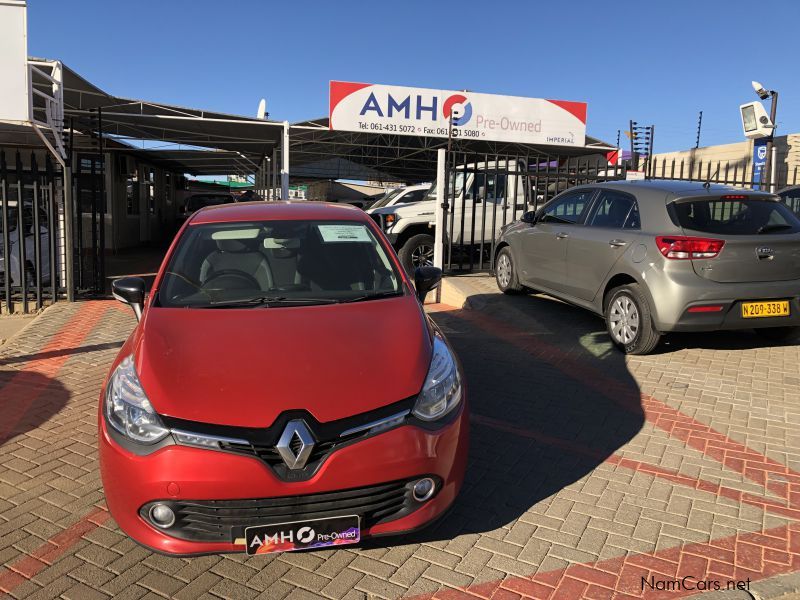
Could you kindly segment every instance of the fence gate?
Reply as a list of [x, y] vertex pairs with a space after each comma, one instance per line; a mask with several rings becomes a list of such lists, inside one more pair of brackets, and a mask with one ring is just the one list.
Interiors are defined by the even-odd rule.
[[0, 311], [5, 313], [34, 311], [53, 301], [66, 292], [64, 213], [63, 173], [59, 165], [47, 157], [43, 165], [38, 163], [36, 154], [24, 155], [20, 152], [0, 149], [0, 226], [2, 230], [0, 241]]
[[518, 219], [527, 211], [535, 210], [557, 194], [575, 185], [594, 182], [624, 179], [626, 174], [625, 167], [591, 159], [529, 155], [483, 155], [452, 152], [447, 156], [445, 200], [449, 208], [445, 223], [444, 269], [451, 272], [490, 270], [494, 268], [495, 249], [500, 230], [503, 226]]
[[77, 293], [82, 296], [102, 294], [105, 292], [105, 226], [106, 217], [105, 162], [102, 154], [85, 154], [81, 153], [76, 156], [74, 173], [72, 178], [73, 188], [73, 217], [74, 247], [73, 259], [75, 278], [74, 284]]

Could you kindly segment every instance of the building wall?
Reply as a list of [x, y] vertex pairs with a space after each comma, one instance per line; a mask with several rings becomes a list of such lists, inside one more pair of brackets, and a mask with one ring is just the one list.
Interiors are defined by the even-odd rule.
[[[662, 174], [662, 164], [668, 176], [674, 163], [675, 175], [684, 178], [701, 179], [717, 173], [716, 179], [725, 178], [730, 181], [742, 182], [752, 180], [752, 168], [753, 141], [749, 140], [735, 143], [703, 147], [675, 152], [653, 154], [656, 175]], [[800, 133], [775, 137], [776, 161], [776, 181], [778, 189], [793, 183], [800, 183]]]

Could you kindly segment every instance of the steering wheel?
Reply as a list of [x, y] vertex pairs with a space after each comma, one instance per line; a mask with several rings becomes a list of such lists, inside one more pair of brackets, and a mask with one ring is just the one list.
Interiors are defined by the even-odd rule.
[[247, 287], [256, 289], [260, 289], [261, 287], [259, 283], [255, 278], [255, 277], [245, 272], [233, 269], [225, 269], [213, 272], [211, 276], [207, 278], [203, 284], [204, 287], [208, 286], [212, 281], [225, 277], [235, 278], [247, 283]]
[[[174, 276], [182, 280], [190, 285], [196, 289], [202, 294], [210, 299], [211, 297], [208, 292], [204, 289], [201, 284], [188, 277], [183, 274], [177, 272], [171, 271], [167, 271], [166, 274]], [[174, 295], [173, 300], [181, 296], [179, 295]]]

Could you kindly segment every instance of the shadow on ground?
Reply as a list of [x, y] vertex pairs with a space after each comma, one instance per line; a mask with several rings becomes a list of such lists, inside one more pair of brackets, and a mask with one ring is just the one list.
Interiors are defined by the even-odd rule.
[[0, 445], [4, 444], [10, 439], [38, 428], [44, 424], [54, 415], [65, 407], [69, 399], [69, 393], [59, 381], [32, 371], [10, 371], [0, 371]]
[[[644, 423], [639, 387], [625, 365], [624, 356], [610, 345], [601, 320], [569, 305], [543, 297], [484, 294], [470, 297], [471, 310], [433, 313], [432, 318], [444, 331], [462, 361], [467, 381], [473, 424], [466, 480], [461, 494], [449, 515], [433, 527], [408, 538], [409, 542], [448, 540], [457, 535], [488, 532], [509, 524], [540, 503], [592, 472], [603, 460], [632, 439]], [[517, 435], [481, 423], [485, 417], [536, 433], [530, 437]], [[591, 380], [598, 372], [615, 381], [614, 392], [601, 390]], [[572, 452], [539, 440], [543, 437], [558, 438], [587, 452]]]

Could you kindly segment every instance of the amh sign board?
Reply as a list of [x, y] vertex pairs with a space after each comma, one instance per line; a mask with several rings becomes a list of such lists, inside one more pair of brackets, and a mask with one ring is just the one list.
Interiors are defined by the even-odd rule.
[[334, 130], [448, 138], [452, 118], [452, 136], [479, 140], [583, 147], [585, 143], [587, 103], [554, 100], [362, 83], [330, 81], [330, 97], [329, 128]]

